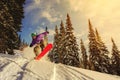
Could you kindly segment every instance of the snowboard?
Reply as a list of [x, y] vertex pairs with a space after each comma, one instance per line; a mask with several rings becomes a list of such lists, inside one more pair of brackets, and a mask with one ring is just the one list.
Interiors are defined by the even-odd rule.
[[43, 50], [42, 53], [41, 51], [39, 55], [35, 57], [35, 60], [39, 60], [50, 50], [51, 50], [53, 45], [52, 44], [48, 44]]

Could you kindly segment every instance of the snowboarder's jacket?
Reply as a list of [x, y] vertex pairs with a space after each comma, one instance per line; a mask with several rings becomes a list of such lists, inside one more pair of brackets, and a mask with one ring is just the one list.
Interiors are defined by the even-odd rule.
[[31, 41], [33, 42], [30, 44], [30, 48], [31, 47], [36, 44], [41, 42], [43, 40], [44, 36], [48, 34], [50, 32], [44, 32], [35, 36], [37, 37]]

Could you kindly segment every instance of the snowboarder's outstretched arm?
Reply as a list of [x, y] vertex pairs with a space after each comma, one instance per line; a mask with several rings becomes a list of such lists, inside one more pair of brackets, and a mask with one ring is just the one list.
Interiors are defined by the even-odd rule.
[[37, 35], [35, 39], [33, 39], [31, 45], [30, 43], [30, 47], [31, 47], [37, 43], [38, 43], [42, 42], [40, 41], [43, 40], [44, 36], [47, 36], [45, 35], [49, 34], [48, 30], [47, 32], [43, 32], [43, 33]]
[[44, 32], [42, 33], [37, 35], [37, 39], [39, 40], [43, 39], [44, 35], [45, 36], [50, 32], [46, 31], [48, 32]]

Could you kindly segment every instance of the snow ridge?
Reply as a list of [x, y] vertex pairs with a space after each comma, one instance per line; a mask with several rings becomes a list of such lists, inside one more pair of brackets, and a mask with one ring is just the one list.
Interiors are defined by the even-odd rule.
[[[120, 80], [120, 77], [118, 76], [111, 75], [97, 72], [83, 69], [79, 68], [77, 68], [61, 64], [57, 64], [49, 62], [48, 60], [42, 59], [38, 61], [34, 60], [33, 58], [31, 55], [35, 55], [33, 54], [30, 55], [30, 54], [30, 52], [26, 52], [27, 54], [29, 53], [29, 55], [24, 54], [25, 56], [19, 55], [15, 56], [5, 55], [1, 55], [0, 53], [0, 80]], [[28, 57], [26, 58], [26, 56]], [[30, 56], [31, 56], [30, 58], [29, 56]]]
[[56, 65], [54, 63], [53, 74], [50, 80], [56, 80]]

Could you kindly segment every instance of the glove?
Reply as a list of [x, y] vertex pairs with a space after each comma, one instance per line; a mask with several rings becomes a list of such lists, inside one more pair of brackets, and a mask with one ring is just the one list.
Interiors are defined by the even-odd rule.
[[30, 44], [30, 47], [32, 47], [32, 44]]

